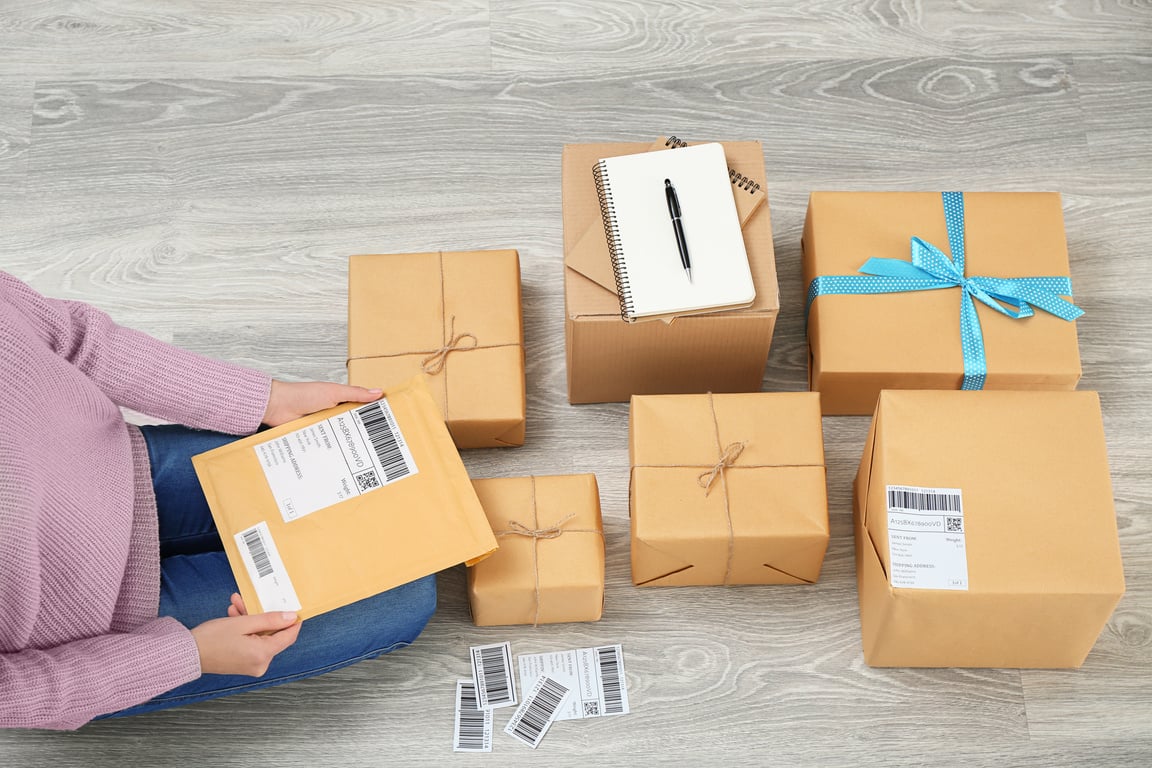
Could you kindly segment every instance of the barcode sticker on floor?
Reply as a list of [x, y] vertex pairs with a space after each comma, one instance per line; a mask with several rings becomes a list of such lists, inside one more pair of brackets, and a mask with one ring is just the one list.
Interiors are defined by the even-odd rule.
[[248, 606], [251, 614], [273, 611], [297, 611], [302, 607], [268, 527], [264, 521], [235, 535], [235, 541], [260, 602], [260, 606]]
[[284, 522], [290, 522], [351, 498], [371, 492], [418, 473], [418, 468], [387, 399], [381, 399], [356, 409], [343, 412], [329, 418], [253, 446]]
[[546, 734], [569, 691], [566, 687], [548, 677], [541, 677], [531, 692], [513, 714], [504, 732], [525, 743], [535, 749]]
[[895, 587], [923, 589], [968, 590], [968, 578], [964, 516], [961, 489], [890, 485], [886, 487], [890, 562], [890, 583]]
[[492, 752], [493, 718], [493, 710], [480, 710], [474, 681], [469, 679], [457, 680], [457, 690], [454, 735], [454, 752]]
[[482, 709], [491, 709], [513, 705], [517, 702], [512, 673], [512, 660], [509, 642], [479, 646], [470, 648], [474, 681], [478, 695], [479, 705]]
[[541, 677], [548, 676], [570, 689], [571, 694], [557, 715], [557, 721], [626, 714], [630, 711], [624, 669], [622, 646], [617, 644], [599, 647], [540, 654], [522, 654], [517, 657], [521, 690], [531, 690]]

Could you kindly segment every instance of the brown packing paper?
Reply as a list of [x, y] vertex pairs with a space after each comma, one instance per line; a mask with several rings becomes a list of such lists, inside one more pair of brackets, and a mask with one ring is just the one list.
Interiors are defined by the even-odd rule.
[[[562, 177], [565, 260], [566, 355], [569, 402], [576, 403], [627, 401], [632, 394], [759, 391], [780, 304], [768, 204], [757, 205], [744, 225], [744, 238], [757, 295], [750, 308], [681, 317], [672, 322], [625, 322], [621, 317], [591, 168], [601, 158], [651, 150], [651, 143], [565, 145], [563, 154]], [[760, 142], [722, 142], [729, 166], [749, 177], [764, 180], [763, 154]], [[590, 239], [577, 249], [580, 239], [598, 231], [600, 239]]]
[[811, 393], [755, 393], [719, 395], [637, 396], [631, 399], [630, 420], [632, 575], [636, 585], [671, 586], [718, 584], [809, 584], [817, 581], [829, 537], [819, 396]]
[[[256, 434], [192, 458], [194, 464], [245, 603], [253, 614], [264, 609], [235, 540], [236, 534], [264, 521], [302, 606], [298, 612], [305, 619], [379, 593], [462, 562], [476, 562], [497, 548], [497, 543], [440, 414], [423, 381], [418, 378], [387, 389], [384, 395], [416, 464], [416, 473], [289, 521], [284, 520], [257, 452], [257, 446], [272, 441], [289, 440], [302, 428], [352, 410], [347, 404]], [[305, 464], [298, 447], [293, 462], [297, 467]]]
[[[854, 520], [861, 623], [865, 661], [872, 666], [1061, 668], [1081, 665], [1125, 589], [1099, 401], [1095, 392], [965, 392], [888, 390], [881, 393], [855, 485]], [[968, 591], [900, 588], [891, 586], [886, 485], [961, 489], [968, 576]]]
[[468, 570], [469, 599], [475, 625], [484, 626], [594, 621], [601, 618], [604, 596], [605, 553], [598, 487], [594, 474], [486, 479], [472, 481], [500, 546], [498, 552]]
[[[880, 389], [959, 389], [964, 372], [960, 335], [960, 288], [913, 292], [869, 295], [824, 295], [812, 302], [808, 316], [811, 389], [821, 392], [824, 414], [871, 414]], [[805, 291], [817, 275], [855, 275], [869, 257], [910, 260], [910, 237], [917, 236], [950, 254], [940, 193], [812, 192], [801, 247]], [[1069, 266], [1060, 199], [1057, 193], [964, 193], [966, 274], [999, 277], [1069, 276]], [[989, 369], [984, 389], [1074, 390], [1081, 373], [1075, 324], [1037, 309], [1035, 316], [1015, 321], [976, 301]]]
[[349, 261], [349, 382], [361, 386], [382, 387], [424, 373], [458, 448], [514, 446], [524, 444], [526, 407], [518, 253], [509, 250], [352, 256]]

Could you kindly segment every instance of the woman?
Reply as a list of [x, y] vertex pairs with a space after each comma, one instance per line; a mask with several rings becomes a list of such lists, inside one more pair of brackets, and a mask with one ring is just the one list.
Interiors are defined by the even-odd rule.
[[[370, 402], [381, 391], [321, 382], [284, 383], [256, 371], [200, 357], [113, 323], [106, 314], [84, 303], [47, 299], [14, 277], [0, 271], [0, 610], [0, 727], [75, 729], [95, 717], [132, 714], [280, 683], [324, 672], [407, 645], [419, 634], [435, 607], [434, 577], [428, 577], [300, 624], [294, 613], [249, 614], [240, 597], [189, 458], [265, 425], [275, 426], [341, 402]], [[139, 428], [125, 423], [118, 405], [181, 424]]]

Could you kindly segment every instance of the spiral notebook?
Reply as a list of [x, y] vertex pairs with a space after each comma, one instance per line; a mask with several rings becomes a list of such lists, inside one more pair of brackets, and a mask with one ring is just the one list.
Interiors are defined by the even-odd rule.
[[[628, 321], [649, 317], [703, 313], [748, 306], [756, 295], [732, 190], [732, 183], [721, 144], [707, 143], [661, 152], [652, 152], [601, 159], [593, 169], [622, 315]], [[691, 279], [682, 264], [665, 190], [667, 180], [672, 182], [679, 200], [682, 226], [691, 264]]]

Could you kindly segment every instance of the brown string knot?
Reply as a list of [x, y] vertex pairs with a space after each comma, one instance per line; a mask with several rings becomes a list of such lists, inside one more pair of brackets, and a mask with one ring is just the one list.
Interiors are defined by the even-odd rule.
[[[450, 323], [449, 339], [442, 347], [430, 354], [421, 361], [422, 368], [428, 375], [438, 375], [444, 368], [448, 354], [452, 352], [473, 349], [478, 346], [478, 340], [476, 336], [467, 332], [456, 334], [454, 330], [455, 316], [452, 316]], [[465, 340], [471, 340], [471, 345], [464, 345]]]
[[571, 513], [557, 522], [556, 524], [550, 527], [541, 529], [531, 529], [517, 521], [509, 521], [508, 525], [511, 530], [501, 533], [521, 535], [537, 539], [552, 539], [557, 538], [564, 533], [563, 526], [564, 524], [575, 517], [577, 513]]
[[706, 489], [706, 497], [710, 492], [711, 488], [716, 479], [724, 470], [733, 466], [747, 445], [745, 440], [731, 443], [725, 447], [719, 461], [708, 471], [702, 472], [698, 477], [698, 483], [701, 487]]

